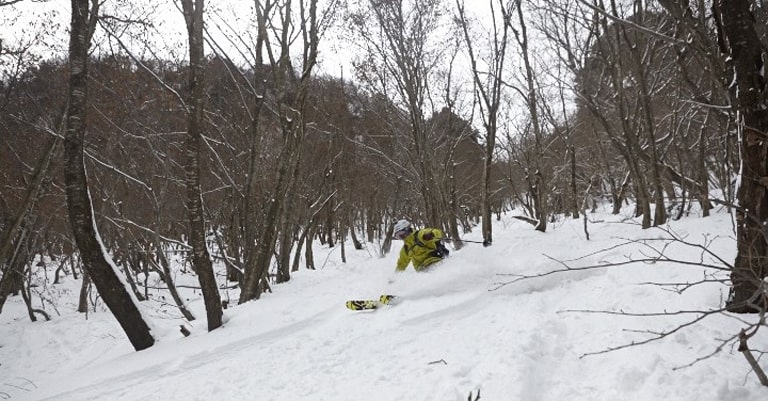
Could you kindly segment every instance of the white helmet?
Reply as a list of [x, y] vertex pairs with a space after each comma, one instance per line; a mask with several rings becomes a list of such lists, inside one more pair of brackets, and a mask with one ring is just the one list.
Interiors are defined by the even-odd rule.
[[396, 222], [394, 226], [394, 233], [397, 233], [408, 229], [411, 227], [411, 223], [408, 220], [402, 219]]

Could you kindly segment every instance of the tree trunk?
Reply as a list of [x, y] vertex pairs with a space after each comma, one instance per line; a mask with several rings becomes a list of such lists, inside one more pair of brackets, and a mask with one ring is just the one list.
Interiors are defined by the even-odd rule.
[[483, 161], [482, 187], [481, 196], [481, 225], [483, 240], [484, 243], [488, 244], [492, 244], [493, 240], [492, 231], [492, 224], [491, 201], [492, 192], [491, 185], [491, 169], [493, 162], [493, 148], [495, 145], [495, 141], [487, 141], [485, 148], [485, 153]]
[[[458, 204], [458, 200], [456, 188], [456, 164], [452, 162], [450, 176], [448, 181], [449, 183], [449, 206], [451, 211], [450, 218], [448, 223], [449, 235], [452, 240], [453, 247], [457, 250], [462, 248], [463, 244], [458, 228], [458, 221], [463, 220], [462, 211]], [[492, 236], [489, 235], [488, 241], [492, 240]], [[484, 236], [484, 241], [486, 240]]]
[[188, 32], [190, 61], [189, 72], [189, 99], [187, 103], [187, 135], [185, 168], [190, 244], [192, 248], [192, 263], [201, 287], [207, 314], [208, 330], [213, 330], [221, 326], [223, 313], [219, 291], [205, 239], [205, 223], [200, 182], [200, 149], [203, 131], [204, 70], [203, 35], [203, 16], [204, 0], [182, 0], [182, 6]]
[[[43, 187], [44, 178], [48, 175], [48, 171], [53, 160], [61, 147], [62, 140], [58, 137], [51, 139], [48, 148], [45, 153], [38, 162], [28, 184], [22, 203], [14, 218], [8, 221], [5, 229], [0, 234], [0, 272], [3, 272], [3, 276], [0, 280], [0, 313], [8, 295], [13, 291], [9, 292], [9, 288], [12, 290], [20, 287], [22, 281], [21, 276], [15, 277], [10, 266], [10, 261], [15, 258], [13, 254], [9, 255], [12, 245], [21, 241], [21, 235], [16, 235], [21, 229], [25, 218], [37, 200]], [[4, 270], [3, 266], [7, 266]]]
[[290, 258], [293, 241], [293, 231], [289, 222], [288, 223], [289, 218], [286, 213], [282, 213], [282, 222], [281, 227], [277, 260], [278, 267], [277, 272], [276, 283], [282, 283], [290, 281]]
[[[252, 118], [249, 129], [250, 133], [249, 165], [246, 183], [245, 208], [244, 214], [245, 218], [244, 229], [244, 253], [243, 270], [236, 275], [241, 288], [245, 287], [246, 277], [249, 271], [255, 270], [255, 266], [257, 258], [257, 239], [263, 223], [257, 224], [258, 217], [261, 206], [257, 201], [256, 196], [259, 190], [258, 185], [258, 177], [264, 172], [259, 170], [259, 163], [261, 144], [261, 113], [266, 98], [267, 78], [259, 74], [254, 74], [253, 85], [257, 92], [253, 98], [253, 105]], [[255, 59], [255, 65], [259, 66], [263, 64], [263, 49], [266, 37], [265, 16], [260, 13], [257, 6], [258, 25], [254, 55]]]
[[546, 232], [547, 226], [547, 217], [549, 213], [547, 186], [547, 181], [544, 175], [543, 169], [545, 162], [543, 141], [543, 134], [539, 118], [538, 99], [535, 86], [536, 78], [530, 59], [529, 50], [529, 42], [522, 3], [516, 3], [516, 7], [520, 31], [513, 30], [523, 57], [527, 90], [525, 98], [530, 114], [534, 140], [534, 150], [535, 154], [532, 160], [532, 164], [528, 166], [533, 172], [528, 171], [529, 179], [529, 188], [533, 191], [531, 195], [534, 199], [534, 206], [535, 217], [538, 221], [535, 227], [536, 231]]
[[[579, 200], [577, 188], [577, 177], [578, 173], [576, 159], [576, 150], [574, 144], [568, 143], [568, 148], [570, 167], [570, 184], [572, 203], [572, 219], [579, 219]], [[572, 140], [569, 137], [569, 142]]]
[[315, 270], [314, 256], [312, 247], [315, 229], [313, 224], [307, 228], [308, 232], [306, 237], [305, 256], [305, 264], [307, 269], [311, 270]]
[[[189, 321], [193, 321], [197, 319], [191, 312], [180, 295], [174, 282], [173, 275], [170, 268], [170, 264], [164, 253], [160, 236], [158, 230], [160, 219], [160, 213], [156, 210], [156, 226], [154, 232], [153, 230], [155, 252], [156, 256], [162, 270], [164, 277], [164, 281], [175, 303], [184, 317]], [[154, 264], [155, 263], [152, 258], [148, 258], [149, 262]]]
[[18, 236], [17, 235], [15, 250], [12, 257], [8, 259], [2, 272], [3, 276], [0, 279], [0, 313], [2, 312], [3, 306], [9, 295], [17, 295], [24, 290], [25, 267], [27, 256], [22, 254], [25, 238], [25, 230], [22, 228]]
[[332, 198], [326, 211], [326, 220], [325, 224], [323, 228], [324, 234], [327, 235], [327, 243], [329, 248], [333, 248], [335, 245], [334, 232], [333, 228], [334, 228], [336, 224], [335, 217], [336, 204], [335, 199]]
[[363, 245], [357, 236], [356, 231], [354, 215], [351, 211], [347, 215], [347, 220], [346, 224], [349, 231], [350, 235], [355, 250], [363, 250]]
[[375, 233], [379, 230], [378, 228], [381, 223], [377, 217], [379, 216], [373, 211], [373, 207], [366, 210], [366, 236], [367, 242], [372, 243], [374, 242]]
[[[492, 202], [491, 173], [497, 133], [499, 108], [501, 103], [501, 91], [506, 54], [507, 38], [510, 26], [507, 22], [509, 17], [509, 10], [500, 4], [502, 20], [501, 34], [497, 28], [497, 20], [492, 21], [493, 27], [492, 41], [493, 51], [490, 56], [490, 79], [482, 78], [483, 73], [478, 67], [475, 53], [473, 49], [473, 41], [470, 35], [466, 16], [464, 10], [464, 4], [457, 0], [457, 4], [463, 36], [468, 48], [476, 94], [485, 106], [480, 108], [486, 134], [486, 141], [484, 149], [481, 201], [482, 235], [484, 244], [490, 245], [493, 239], [492, 234], [491, 206]], [[451, 201], [455, 203], [455, 194], [451, 193]], [[457, 248], [461, 247], [461, 242], [457, 242]], [[454, 222], [452, 229], [457, 232]], [[456, 232], [455, 238], [459, 238]]]
[[78, 305], [77, 312], [82, 313], [88, 313], [88, 297], [91, 281], [89, 276], [87, 270], [83, 270], [81, 288], [80, 287], [79, 300]]
[[738, 208], [736, 212], [737, 230], [737, 253], [731, 276], [732, 287], [727, 306], [729, 311], [739, 313], [765, 312], [768, 302], [764, 280], [768, 275], [768, 245], [764, 234], [765, 222], [768, 218], [768, 198], [766, 191], [768, 180], [768, 149], [765, 145], [765, 134], [768, 129], [768, 114], [766, 110], [766, 82], [762, 72], [764, 68], [763, 48], [755, 28], [755, 19], [750, 10], [753, 2], [746, 0], [722, 0], [720, 7], [724, 35], [727, 40], [737, 89], [732, 94], [736, 108], [741, 140], [741, 176], [737, 192]]
[[298, 241], [294, 252], [294, 256], [293, 260], [291, 264], [291, 272], [295, 272], [299, 270], [299, 266], [301, 257], [301, 250], [303, 249], [304, 243], [306, 239], [308, 226], [302, 233]]
[[[296, 24], [308, 34], [303, 36], [304, 42], [303, 64], [300, 69], [301, 75], [297, 83], [291, 63], [290, 48], [286, 33], [278, 40], [281, 46], [278, 60], [274, 58], [274, 53], [269, 53], [275, 87], [278, 88], [277, 98], [280, 123], [283, 136], [283, 147], [278, 159], [277, 178], [271, 197], [266, 208], [265, 217], [261, 225], [262, 229], [253, 257], [246, 267], [239, 303], [243, 303], [260, 297], [261, 293], [270, 286], [266, 280], [277, 236], [277, 227], [285, 208], [286, 203], [293, 192], [300, 159], [300, 152], [305, 133], [304, 110], [310, 75], [316, 62], [318, 38], [317, 25], [317, 0], [312, 0], [307, 3], [300, 2], [301, 21], [292, 21], [292, 10], [279, 15], [285, 33]], [[256, 9], [260, 34], [264, 35], [267, 30], [267, 20], [270, 16], [264, 15], [261, 7], [257, 4]]]
[[69, 50], [69, 64], [70, 68], [68, 97], [69, 101], [64, 148], [65, 154], [65, 168], [64, 173], [69, 219], [84, 267], [105, 303], [116, 318], [136, 350], [146, 349], [154, 344], [155, 340], [139, 308], [137, 300], [132, 295], [119, 275], [117, 268], [106, 253], [104, 246], [101, 242], [95, 224], [84, 163], [84, 141], [86, 122], [88, 67], [88, 50], [98, 10], [98, 2], [93, 2], [93, 10], [89, 10], [89, 0], [72, 0], [72, 11]]
[[632, 175], [630, 171], [627, 171], [623, 180], [618, 190], [618, 193], [615, 194], [613, 198], [613, 203], [612, 214], [616, 215], [620, 214], [623, 202], [626, 198], [628, 189], [631, 182], [631, 177]]
[[705, 134], [706, 121], [708, 121], [712, 111], [707, 110], [705, 122], [700, 129], [697, 145], [698, 154], [696, 160], [697, 171], [698, 173], [697, 179], [699, 186], [691, 190], [692, 194], [695, 191], [697, 197], [698, 197], [703, 217], [708, 217], [710, 214], [710, 210], [712, 207], [709, 198], [709, 186], [708, 182], [709, 176], [708, 171], [706, 168], [707, 142]]
[[146, 301], [146, 296], [142, 295], [135, 281], [133, 276], [134, 272], [129, 263], [128, 260], [124, 260], [123, 269], [127, 283], [130, 287], [136, 297], [140, 301]]

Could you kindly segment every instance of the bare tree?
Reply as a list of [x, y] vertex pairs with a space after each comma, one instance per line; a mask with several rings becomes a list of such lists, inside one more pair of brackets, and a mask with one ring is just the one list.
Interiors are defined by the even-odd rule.
[[221, 326], [223, 313], [218, 287], [206, 241], [205, 216], [200, 184], [200, 149], [204, 127], [204, 60], [203, 26], [204, 0], [182, 0], [182, 7], [188, 33], [190, 62], [189, 71], [189, 92], [187, 104], [187, 134], [185, 170], [187, 194], [187, 210], [189, 222], [190, 242], [192, 246], [192, 255], [194, 269], [201, 286], [207, 314], [208, 330], [213, 330]]
[[433, 226], [442, 226], [443, 218], [442, 214], [443, 194], [437, 182], [432, 161], [435, 146], [434, 137], [430, 137], [426, 121], [427, 110], [430, 93], [430, 80], [443, 58], [441, 54], [447, 46], [438, 45], [442, 18], [444, 11], [441, 0], [423, 0], [401, 1], [369, 0], [366, 8], [354, 15], [351, 21], [366, 50], [366, 55], [356, 67], [359, 75], [379, 92], [396, 97], [405, 114], [404, 119], [408, 122], [410, 138], [404, 144], [408, 160], [395, 162], [411, 167], [415, 174], [415, 186], [418, 190], [423, 207], [425, 224]]
[[602, 128], [604, 135], [625, 160], [629, 173], [634, 191], [636, 203], [636, 216], [642, 216], [642, 228], [651, 227], [651, 219], [648, 186], [641, 159], [643, 151], [639, 134], [642, 130], [637, 112], [637, 107], [632, 107], [634, 96], [624, 84], [631, 64], [622, 50], [621, 28], [610, 23], [620, 18], [615, 7], [609, 12], [604, 9], [601, 2], [595, 9], [594, 15], [590, 22], [589, 29], [597, 38], [593, 45], [594, 56], [589, 59], [577, 77], [579, 84], [578, 96], [583, 106], [587, 108]]
[[61, 147], [61, 141], [60, 137], [54, 137], [49, 140], [49, 145], [47, 150], [36, 165], [20, 207], [15, 216], [4, 229], [0, 234], [0, 272], [2, 272], [2, 278], [0, 278], [0, 313], [8, 295], [12, 289], [11, 283], [18, 282], [23, 272], [11, 268], [11, 260], [15, 258], [17, 252], [11, 253], [11, 249], [14, 243], [19, 241], [18, 233], [22, 227], [24, 220], [33, 207], [41, 192], [44, 180], [49, 172], [49, 169], [55, 156], [59, 154], [59, 150]]
[[[645, 133], [644, 143], [638, 147], [638, 151], [646, 150], [648, 156], [645, 163], [650, 171], [648, 187], [653, 187], [647, 189], [649, 197], [652, 196], [655, 205], [654, 212], [653, 225], [657, 226], [666, 222], [664, 198], [660, 168], [659, 142], [656, 133], [657, 127], [651, 102], [652, 90], [649, 82], [660, 68], [657, 64], [655, 69], [646, 68], [658, 51], [658, 45], [646, 43], [642, 46], [636, 45], [645, 42], [636, 31], [629, 32], [624, 25], [618, 24], [616, 28], [617, 43], [631, 44], [626, 46], [629, 60], [626, 69], [631, 72], [635, 86], [638, 112], [638, 129]], [[648, 11], [644, 9], [642, 2], [634, 2], [634, 23], [642, 24]], [[612, 14], [618, 15], [615, 2], [611, 2]], [[638, 179], [636, 182], [645, 182]]]
[[98, 16], [99, 1], [94, 1], [89, 9], [89, 0], [73, 0], [69, 49], [69, 100], [64, 147], [65, 159], [65, 167], [64, 171], [68, 209], [70, 221], [77, 245], [80, 251], [84, 267], [103, 299], [118, 321], [136, 350], [145, 349], [153, 345], [155, 341], [135, 299], [125, 285], [99, 237], [95, 222], [84, 161], [84, 153], [86, 122], [86, 110], [88, 106], [88, 50]]
[[[260, 3], [256, 5], [258, 28], [265, 39], [264, 44], [271, 65], [271, 77], [276, 86], [277, 110], [282, 138], [282, 146], [277, 163], [277, 176], [260, 225], [261, 231], [257, 236], [255, 254], [247, 267], [239, 303], [258, 298], [269, 286], [268, 273], [281, 225], [285, 216], [290, 213], [301, 156], [301, 149], [306, 130], [305, 109], [307, 95], [312, 72], [317, 60], [318, 32], [317, 0], [299, 1], [299, 18], [297, 23], [291, 0], [287, 0], [277, 15], [266, 15], [265, 10]], [[294, 24], [300, 27], [298, 31], [302, 36], [303, 51], [298, 74], [293, 68], [290, 46], [293, 39], [291, 34]], [[273, 38], [279, 49], [274, 49], [266, 34], [274, 16], [279, 24], [277, 31], [281, 33]]]
[[[718, 102], [724, 103], [728, 96], [726, 86], [722, 84], [726, 75], [725, 59], [721, 56], [718, 46], [719, 39], [713, 27], [719, 25], [710, 23], [721, 18], [715, 13], [710, 13], [708, 7], [704, 8], [702, 3], [692, 8], [690, 3], [662, 0], [658, 2], [666, 9], [675, 20], [676, 26], [675, 39], [686, 39], [686, 52], [678, 52], [677, 63], [681, 72], [683, 85], [690, 91], [688, 96], [694, 99], [696, 104], [705, 109], [698, 113], [703, 114], [706, 122], [700, 128], [698, 138], [694, 139], [698, 148], [698, 155], [694, 171], [698, 185], [693, 186], [702, 205], [703, 215], [708, 217], [711, 206], [708, 191], [708, 170], [712, 170], [721, 182], [726, 204], [732, 203], [731, 187], [726, 178], [732, 176], [730, 157], [732, 142], [728, 127], [732, 117], [728, 107], [721, 106]], [[707, 166], [706, 159], [711, 148], [717, 148], [724, 157], [718, 157], [720, 162], [713, 166]], [[714, 131], [718, 135], [711, 135], [710, 130]], [[718, 141], [722, 146], [717, 146]]]
[[478, 66], [478, 56], [470, 34], [463, 1], [457, 0], [457, 7], [459, 15], [459, 21], [470, 58], [475, 95], [479, 99], [480, 111], [486, 136], [484, 151], [482, 203], [481, 207], [483, 242], [487, 245], [492, 244], [492, 223], [491, 198], [492, 194], [491, 177], [498, 125], [499, 111], [502, 99], [503, 76], [505, 64], [510, 13], [509, 4], [505, 6], [501, 0], [497, 3], [501, 19], [500, 27], [496, 15], [497, 10], [491, 0], [490, 7], [492, 22], [492, 29], [489, 39], [489, 59], [485, 64], [489, 66], [489, 71], [481, 71]]
[[768, 275], [768, 238], [764, 235], [765, 223], [768, 218], [768, 149], [765, 145], [765, 137], [768, 130], [768, 87], [763, 73], [765, 66], [765, 47], [758, 37], [754, 16], [751, 10], [753, 2], [749, 0], [722, 0], [714, 2], [722, 22], [719, 33], [724, 42], [723, 50], [733, 62], [729, 65], [735, 78], [736, 91], [732, 92], [733, 102], [737, 112], [737, 126], [741, 133], [741, 175], [737, 192], [739, 207], [736, 212], [737, 228], [737, 253], [731, 276], [732, 287], [728, 305], [729, 311], [744, 313], [765, 312], [768, 307], [768, 293], [765, 279]]
[[549, 209], [547, 198], [548, 198], [547, 180], [544, 174], [544, 146], [543, 141], [545, 141], [539, 110], [537, 88], [537, 77], [531, 61], [529, 36], [527, 30], [526, 19], [522, 2], [517, 0], [514, 6], [517, 12], [517, 21], [520, 27], [513, 27], [511, 19], [504, 20], [506, 24], [511, 27], [522, 55], [525, 74], [525, 88], [515, 88], [523, 97], [530, 113], [531, 128], [533, 139], [533, 150], [535, 154], [528, 166], [526, 173], [530, 194], [533, 200], [535, 216], [537, 222], [535, 229], [542, 232], [546, 232]]

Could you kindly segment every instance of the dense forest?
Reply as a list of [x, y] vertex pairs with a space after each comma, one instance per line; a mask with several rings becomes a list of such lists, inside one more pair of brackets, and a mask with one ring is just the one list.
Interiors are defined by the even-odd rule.
[[[154, 343], [131, 304], [142, 298], [135, 282], [138, 273], [155, 270], [174, 293], [166, 252], [184, 252], [205, 294], [209, 330], [222, 325], [218, 286], [225, 280], [240, 287], [240, 303], [253, 300], [300, 268], [315, 268], [312, 246], [375, 243], [383, 254], [390, 250], [393, 222], [400, 218], [443, 229], [459, 249], [463, 232], [482, 230], [484, 242], [494, 247], [493, 220], [509, 212], [542, 232], [559, 219], [585, 219], [595, 205], [609, 203], [617, 214], [622, 204], [634, 203], [644, 229], [687, 217], [692, 204], [698, 203], [705, 219], [714, 203], [726, 206], [736, 214], [738, 253], [731, 276], [730, 312], [765, 313], [768, 241], [763, 232], [768, 213], [765, 132], [768, 128], [764, 66], [768, 9], [756, 1], [490, 1], [467, 8], [463, 0], [255, 1], [237, 19], [248, 21], [246, 32], [202, 0], [180, 0], [168, 11], [184, 17], [184, 49], [169, 52], [142, 38], [157, 24], [133, 4], [72, 0], [67, 52], [59, 53], [40, 31], [0, 42], [0, 309], [9, 295], [31, 296], [29, 272], [43, 258], [59, 264], [52, 281], [62, 274], [84, 275], [83, 288], [94, 285], [139, 350]], [[321, 57], [341, 48], [351, 49], [350, 69], [339, 75], [317, 72]], [[23, 19], [19, 1], [0, 0], [3, 14]], [[213, 276], [213, 262], [227, 266], [226, 280]], [[31, 319], [42, 314], [30, 308]]]

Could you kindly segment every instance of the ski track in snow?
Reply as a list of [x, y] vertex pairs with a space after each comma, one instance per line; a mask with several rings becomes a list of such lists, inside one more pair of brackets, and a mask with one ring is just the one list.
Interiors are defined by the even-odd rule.
[[[0, 392], [15, 400], [95, 401], [206, 400], [355, 401], [359, 400], [462, 401], [480, 388], [482, 400], [568, 401], [727, 400], [766, 400], [768, 392], [756, 383], [741, 355], [730, 348], [687, 369], [673, 370], [711, 351], [718, 339], [732, 335], [739, 326], [733, 319], [718, 315], [692, 330], [683, 331], [654, 344], [590, 356], [583, 355], [645, 338], [634, 330], [666, 330], [684, 321], [684, 317], [646, 318], [578, 312], [574, 310], [635, 312], [718, 307], [723, 289], [714, 284], [695, 288], [679, 296], [652, 285], [637, 284], [645, 281], [670, 282], [701, 279], [702, 270], [665, 264], [590, 269], [534, 278], [493, 289], [516, 274], [536, 274], [563, 267], [559, 262], [592, 254], [571, 264], [578, 267], [625, 259], [628, 249], [606, 250], [624, 235], [649, 236], [638, 229], [615, 224], [591, 225], [591, 241], [584, 240], [580, 222], [566, 221], [542, 235], [529, 226], [510, 219], [495, 228], [495, 242], [489, 249], [469, 244], [431, 272], [393, 274], [396, 251], [382, 259], [371, 257], [369, 251], [347, 252], [350, 262], [342, 265], [335, 248], [320, 271], [301, 271], [288, 283], [274, 287], [274, 293], [225, 311], [225, 326], [207, 334], [200, 299], [189, 303], [199, 320], [192, 322], [192, 336], [183, 339], [177, 332], [179, 320], [158, 319], [160, 342], [146, 351], [133, 352], [113, 318], [101, 311], [85, 320], [73, 312], [45, 323], [25, 321], [18, 299], [10, 300], [0, 320]], [[347, 299], [375, 298], [384, 293], [399, 295], [398, 304], [373, 311], [353, 312], [343, 308]], [[681, 222], [680, 231], [692, 235], [728, 222], [727, 215], [712, 217], [708, 226], [695, 219]], [[753, 348], [768, 347], [765, 336], [753, 339]]]

